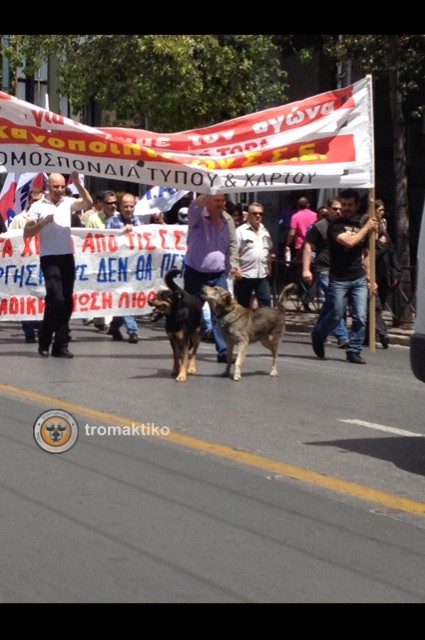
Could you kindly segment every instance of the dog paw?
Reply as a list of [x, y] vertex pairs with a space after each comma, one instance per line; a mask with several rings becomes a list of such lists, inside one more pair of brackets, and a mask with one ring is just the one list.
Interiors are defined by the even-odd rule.
[[278, 372], [274, 370], [272, 370], [269, 375], [273, 377], [277, 377], [278, 376]]
[[179, 382], [186, 382], [187, 379], [186, 376], [180, 375], [176, 377], [176, 381]]
[[233, 380], [235, 381], [239, 381], [241, 378], [242, 377], [240, 373], [236, 373], [236, 371], [233, 376]]

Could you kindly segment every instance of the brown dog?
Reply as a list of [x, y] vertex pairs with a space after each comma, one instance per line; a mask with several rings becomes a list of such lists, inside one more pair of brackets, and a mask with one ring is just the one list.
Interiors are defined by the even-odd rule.
[[164, 315], [166, 319], [166, 332], [173, 350], [173, 366], [171, 375], [176, 377], [176, 382], [185, 382], [188, 374], [196, 374], [196, 355], [200, 340], [202, 312], [203, 302], [197, 297], [188, 293], [179, 287], [174, 281], [174, 277], [181, 273], [177, 268], [167, 272], [164, 279], [169, 289], [157, 292], [156, 297], [149, 301], [149, 305], [155, 308], [159, 314]]
[[288, 291], [294, 287], [293, 282], [285, 287], [279, 298], [277, 306], [273, 308], [262, 307], [254, 310], [243, 307], [231, 296], [230, 292], [221, 287], [204, 285], [202, 289], [204, 299], [209, 302], [213, 311], [216, 315], [221, 328], [222, 334], [227, 346], [227, 366], [223, 375], [228, 376], [230, 372], [234, 344], [238, 346], [238, 351], [233, 378], [237, 382], [241, 377], [241, 368], [246, 355], [249, 343], [259, 341], [272, 352], [273, 360], [270, 375], [277, 377], [278, 349], [285, 327], [285, 309], [284, 305], [287, 297]]

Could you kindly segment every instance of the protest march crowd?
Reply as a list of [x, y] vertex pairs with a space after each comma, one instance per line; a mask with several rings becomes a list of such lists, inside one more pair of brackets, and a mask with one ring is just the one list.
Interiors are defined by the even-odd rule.
[[[246, 211], [230, 200], [238, 193], [299, 191], [295, 210], [284, 213], [289, 226], [283, 258], [303, 267], [300, 276], [308, 284], [314, 277], [320, 287], [324, 307], [312, 334], [312, 348], [318, 358], [325, 358], [324, 346], [329, 333], [335, 333], [350, 363], [364, 364], [361, 351], [365, 336], [368, 291], [381, 301], [397, 280], [396, 259], [388, 233], [376, 215], [362, 220], [358, 189], [374, 189], [373, 95], [370, 75], [351, 85], [199, 129], [163, 134], [136, 129], [92, 127], [1, 92], [2, 134], [0, 141], [0, 171], [7, 174], [0, 197], [0, 212], [6, 228], [0, 229], [0, 320], [21, 321], [26, 341], [37, 341], [40, 357], [71, 358], [69, 322], [71, 315], [108, 332], [114, 340], [124, 339], [120, 329], [125, 326], [130, 344], [138, 341], [137, 316], [151, 312], [149, 303], [163, 286], [166, 273], [179, 270], [187, 293], [200, 297], [203, 286], [231, 288], [238, 303], [253, 314], [271, 306], [270, 280], [273, 258], [282, 259], [280, 247], [274, 247], [261, 202], [250, 202]], [[155, 186], [151, 188], [170, 191], [178, 208], [152, 207], [148, 197], [139, 199], [130, 191], [119, 195], [113, 189], [91, 194], [84, 186], [81, 175]], [[13, 220], [11, 197], [19, 191], [13, 171], [46, 171], [46, 185], [32, 184], [31, 194]], [[218, 362], [226, 360], [226, 348], [216, 314], [204, 305], [203, 336], [215, 343]], [[332, 189], [341, 205], [319, 211], [312, 209], [306, 194], [319, 189]], [[368, 248], [370, 236], [382, 247], [382, 283], [371, 281]], [[381, 345], [388, 348], [383, 324], [378, 327]], [[325, 212], [338, 214], [336, 220]], [[303, 302], [308, 309], [308, 295]]]
[[[273, 258], [283, 258], [299, 266], [301, 278], [310, 289], [315, 283], [323, 304], [312, 334], [312, 348], [318, 358], [325, 359], [324, 346], [329, 334], [333, 334], [350, 363], [365, 364], [360, 352], [366, 340], [368, 291], [372, 287], [376, 300], [377, 335], [384, 349], [389, 347], [388, 333], [382, 314], [387, 295], [400, 279], [400, 266], [385, 223], [385, 207], [383, 201], [376, 200], [374, 217], [360, 216], [360, 199], [355, 189], [344, 189], [316, 212], [305, 195], [298, 197], [293, 212], [282, 211], [287, 229], [283, 247], [275, 247], [264, 220], [264, 205], [252, 201], [246, 209], [223, 194], [209, 195], [169, 189], [168, 200], [159, 207], [160, 198], [139, 198], [133, 194], [104, 190], [91, 195], [84, 186], [80, 175], [74, 171], [67, 180], [63, 174], [53, 173], [46, 177], [44, 187], [33, 187], [28, 190], [25, 209], [5, 222], [5, 211], [0, 211], [3, 224], [0, 239], [3, 260], [14, 255], [14, 249], [23, 243], [22, 258], [39, 257], [39, 270], [34, 262], [21, 268], [21, 276], [0, 264], [1, 301], [0, 314], [8, 319], [7, 311], [21, 313], [22, 329], [26, 343], [37, 343], [40, 357], [71, 358], [69, 322], [72, 314], [118, 341], [125, 339], [120, 329], [125, 328], [130, 344], [139, 342], [137, 317], [151, 311], [147, 305], [156, 290], [164, 288], [163, 279], [167, 269], [178, 267], [182, 272], [185, 290], [200, 297], [203, 284], [230, 288], [239, 304], [252, 309], [272, 306], [270, 282]], [[203, 312], [202, 339], [216, 344], [218, 362], [226, 362], [227, 353], [217, 320], [205, 302]], [[368, 239], [370, 231], [375, 233], [377, 251], [376, 282], [369, 282]], [[7, 284], [18, 282], [29, 290], [37, 283], [36, 295], [6, 298]], [[95, 273], [99, 291], [78, 293], [77, 286], [88, 281], [90, 273]], [[76, 245], [82, 255], [102, 255], [96, 266], [76, 260]], [[112, 298], [121, 283], [131, 285], [139, 285]], [[134, 254], [134, 260], [124, 256], [125, 252]], [[308, 307], [308, 294], [304, 303]]]

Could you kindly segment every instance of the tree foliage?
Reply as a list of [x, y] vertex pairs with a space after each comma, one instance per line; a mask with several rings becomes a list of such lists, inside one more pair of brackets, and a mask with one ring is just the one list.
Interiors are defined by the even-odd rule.
[[[395, 239], [402, 265], [408, 268], [411, 264], [410, 247], [410, 230], [408, 172], [406, 145], [406, 120], [411, 116], [419, 115], [424, 111], [423, 98], [424, 81], [423, 72], [425, 57], [425, 35], [360, 35], [324, 36], [324, 51], [338, 62], [350, 61], [354, 69], [364, 73], [372, 73], [374, 78], [384, 78], [388, 79], [389, 102], [393, 128], [392, 133], [394, 182]], [[403, 285], [409, 287], [410, 273], [407, 269], [403, 272]], [[411, 311], [409, 306], [404, 312], [403, 320], [411, 321]]]
[[13, 66], [22, 65], [28, 73], [33, 73], [47, 57], [53, 57], [61, 61], [58, 72], [61, 92], [67, 95], [75, 112], [81, 111], [93, 99], [101, 109], [116, 111], [115, 125], [131, 123], [136, 127], [162, 131], [175, 131], [204, 126], [278, 104], [285, 100], [286, 74], [280, 67], [278, 50], [271, 36], [229, 35], [37, 35], [26, 36], [14, 35], [6, 52]]
[[[372, 74], [374, 78], [390, 77], [391, 73], [398, 72], [398, 89], [401, 94], [403, 101], [416, 95], [418, 100], [416, 114], [423, 110], [422, 97], [418, 90], [424, 88], [425, 35], [352, 35], [334, 36], [324, 36], [324, 52], [337, 61], [342, 62], [350, 61], [354, 69], [362, 73]], [[397, 57], [393, 57], [394, 44], [397, 49]]]

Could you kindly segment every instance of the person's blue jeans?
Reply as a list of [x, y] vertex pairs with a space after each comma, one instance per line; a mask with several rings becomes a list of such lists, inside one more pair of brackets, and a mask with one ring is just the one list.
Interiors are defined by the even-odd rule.
[[120, 317], [115, 316], [112, 321], [110, 325], [110, 332], [118, 331], [123, 324], [125, 324], [128, 336], [132, 333], [138, 333], [138, 326], [134, 316], [118, 316]]
[[[201, 295], [202, 291], [202, 286], [205, 284], [211, 286], [220, 286], [228, 291], [227, 277], [225, 272], [209, 273], [200, 272], [186, 265], [184, 271], [184, 289], [189, 293], [197, 296], [202, 299]], [[227, 356], [227, 347], [221, 333], [220, 327], [215, 314], [211, 311], [211, 316], [212, 328], [218, 356]]]
[[213, 328], [211, 316], [211, 312], [208, 304], [206, 302], [203, 306], [202, 310], [201, 337], [207, 337], [213, 330]]
[[40, 323], [37, 321], [22, 321], [21, 324], [22, 328], [25, 338], [36, 338], [36, 331], [38, 331], [39, 325]]
[[357, 279], [345, 281], [330, 279], [328, 292], [329, 298], [329, 311], [322, 319], [317, 322], [313, 331], [320, 341], [324, 343], [329, 333], [333, 331], [344, 316], [348, 305], [351, 306], [352, 321], [347, 348], [347, 352], [353, 352], [360, 353], [364, 342], [367, 316], [368, 289], [367, 284], [366, 277], [363, 276]]
[[[317, 322], [319, 322], [330, 312], [330, 304], [328, 292], [329, 288], [329, 271], [316, 271], [316, 282], [318, 286], [322, 291], [324, 295], [324, 302], [320, 311]], [[334, 336], [336, 337], [338, 341], [343, 341], [347, 340], [349, 336], [347, 327], [343, 316], [333, 331]]]

